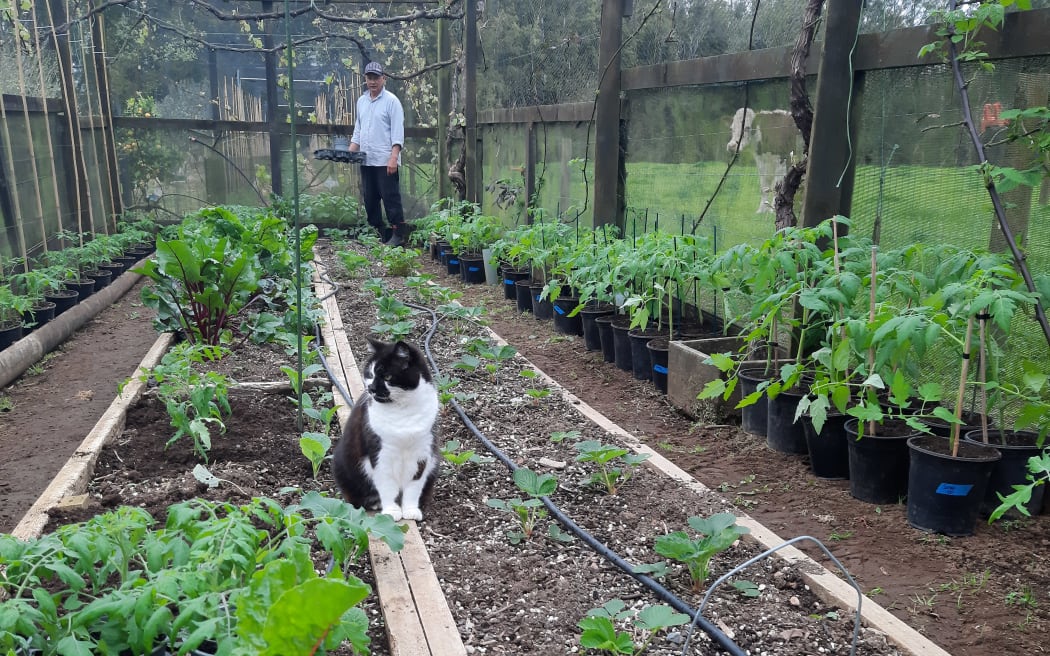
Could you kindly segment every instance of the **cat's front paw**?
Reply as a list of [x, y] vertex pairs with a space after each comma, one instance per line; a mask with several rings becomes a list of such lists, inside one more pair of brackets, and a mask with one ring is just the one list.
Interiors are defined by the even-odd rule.
[[395, 522], [400, 521], [403, 517], [402, 508], [395, 506], [385, 507], [381, 510], [382, 515], [383, 514], [389, 515]]
[[418, 508], [403, 508], [402, 511], [403, 515], [403, 519], [407, 520], [420, 521], [423, 519], [423, 515], [422, 511]]

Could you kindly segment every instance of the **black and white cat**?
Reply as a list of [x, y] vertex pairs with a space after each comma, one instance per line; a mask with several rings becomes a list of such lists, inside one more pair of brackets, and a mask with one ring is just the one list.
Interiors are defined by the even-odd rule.
[[334, 451], [333, 470], [337, 484], [348, 502], [357, 506], [380, 511], [395, 519], [422, 520], [422, 507], [431, 495], [439, 470], [441, 454], [433, 431], [439, 409], [438, 393], [423, 354], [416, 346], [403, 341], [388, 343], [368, 337], [372, 353], [364, 368], [364, 381], [367, 391], [356, 401], [348, 423]]

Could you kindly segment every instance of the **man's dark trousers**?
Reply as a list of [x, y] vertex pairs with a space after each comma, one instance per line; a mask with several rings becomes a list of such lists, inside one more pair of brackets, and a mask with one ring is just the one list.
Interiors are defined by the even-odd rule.
[[381, 201], [386, 213], [387, 221], [392, 227], [404, 222], [404, 218], [399, 186], [399, 172], [389, 176], [385, 166], [361, 166], [363, 200], [368, 223], [374, 227], [382, 234], [385, 228], [380, 207]]

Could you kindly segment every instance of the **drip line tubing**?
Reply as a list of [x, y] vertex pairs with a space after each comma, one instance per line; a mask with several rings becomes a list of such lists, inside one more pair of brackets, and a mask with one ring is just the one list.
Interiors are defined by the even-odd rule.
[[[694, 609], [665, 587], [650, 577], [635, 571], [632, 565], [566, 515], [548, 496], [538, 497], [554, 518], [570, 532], [575, 535], [596, 553], [651, 590], [655, 595], [678, 611], [689, 616], [692, 620], [690, 631], [697, 625], [720, 646], [733, 656], [746, 656], [746, 652], [717, 627], [702, 617], [699, 611]], [[450, 404], [468, 430], [502, 463], [512, 472], [518, 469], [517, 465], [482, 433], [468, 416], [456, 400], [452, 399]], [[435, 311], [429, 307], [406, 303], [409, 306], [429, 313], [431, 317], [431, 326], [424, 337], [424, 349], [426, 356], [436, 373], [438, 368], [430, 349], [430, 342], [438, 327], [440, 320]]]
[[[650, 577], [635, 571], [631, 564], [572, 520], [547, 495], [539, 499], [555, 519], [596, 553], [649, 589], [652, 593], [675, 609], [691, 618], [682, 653], [686, 654], [695, 628], [699, 627], [732, 656], [746, 656], [746, 652], [721, 630], [703, 617], [702, 613], [715, 589], [731, 576], [785, 547], [803, 540], [813, 541], [830, 558], [843, 573], [850, 584], [859, 593], [850, 654], [856, 653], [860, 625], [863, 596], [860, 589], [846, 569], [819, 540], [808, 536], [799, 536], [767, 550], [732, 569], [710, 586], [698, 609], [694, 609], [661, 584]], [[481, 432], [456, 400], [452, 399], [449, 403], [465, 426], [491, 454], [512, 472], [520, 468]], [[404, 303], [408, 306], [428, 313], [431, 318], [431, 325], [424, 337], [424, 352], [434, 372], [440, 371], [430, 349], [431, 340], [441, 320], [432, 308], [411, 303]], [[335, 386], [352, 407], [353, 401], [351, 395], [338, 381], [322, 349], [316, 348], [322, 364]], [[333, 285], [333, 291], [324, 298], [337, 293], [339, 287], [324, 272], [320, 276]], [[314, 326], [319, 345], [320, 341], [319, 327]]]

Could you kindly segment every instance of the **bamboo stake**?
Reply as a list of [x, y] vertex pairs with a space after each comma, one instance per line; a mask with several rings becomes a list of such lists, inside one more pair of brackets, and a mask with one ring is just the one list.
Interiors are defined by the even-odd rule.
[[[877, 253], [878, 247], [873, 244], [871, 248], [871, 267], [870, 282], [869, 305], [869, 324], [874, 324], [876, 312], [877, 263]], [[874, 346], [873, 345], [868, 348], [868, 375], [870, 376], [874, 373], [875, 353]], [[875, 424], [874, 420], [870, 420], [868, 426], [869, 434], [875, 435]]]
[[[46, 128], [45, 135], [50, 155], [49, 160], [52, 179], [52, 190], [54, 197], [56, 215], [60, 211], [62, 204], [60, 191], [58, 185], [58, 174], [56, 165], [55, 146], [52, 139], [46, 89], [46, 84], [42, 61], [43, 47], [39, 36], [40, 32], [37, 24], [36, 11], [31, 13], [32, 26], [37, 54], [37, 64], [40, 92], [43, 99], [43, 115]], [[43, 238], [43, 253], [49, 251], [46, 227], [42, 234]], [[59, 229], [61, 226], [61, 218], [57, 216]]]
[[[0, 126], [2, 126], [4, 137], [3, 141], [5, 154], [5, 161], [10, 163], [11, 180], [14, 181], [17, 170], [14, 163], [10, 132], [6, 111], [2, 100], [0, 100]], [[17, 232], [21, 259], [25, 261], [27, 257], [21, 207], [17, 188], [15, 188], [11, 194], [15, 215], [14, 219]]]
[[[112, 119], [112, 106], [107, 103], [108, 111], [104, 111], [103, 94], [108, 94], [108, 72], [106, 68], [105, 57], [106, 53], [104, 15], [100, 13], [92, 19], [97, 21], [92, 32], [92, 43], [95, 56], [92, 60], [96, 76], [101, 124], [101, 132], [103, 147], [103, 158], [108, 163], [105, 167], [109, 193], [102, 194], [110, 197], [110, 211], [113, 218], [113, 230], [117, 230], [117, 218], [118, 210], [122, 205], [119, 195], [119, 180], [115, 185], [114, 177], [117, 173], [116, 169], [109, 166], [110, 161], [117, 163], [115, 136]], [[98, 43], [94, 42], [97, 35]]]
[[[65, 80], [66, 74], [58, 32], [55, 28], [55, 21], [52, 9], [51, 2], [44, 2], [52, 29], [50, 31], [57, 56], [56, 60], [60, 77]], [[79, 127], [76, 122], [77, 112], [75, 94], [71, 98], [63, 84], [63, 100], [65, 107], [67, 120], [72, 142], [75, 151], [75, 140], [72, 135], [78, 131]], [[86, 164], [81, 157], [74, 156], [70, 159], [73, 163], [73, 176], [77, 190], [81, 183]], [[75, 195], [74, 207], [76, 212], [77, 232], [81, 234], [84, 230], [82, 218], [83, 209], [79, 191]], [[68, 7], [63, 5], [64, 10], [68, 12]]]
[[[80, 34], [81, 51], [83, 76], [88, 123], [91, 127], [88, 133], [90, 137], [91, 147], [91, 157], [93, 161], [95, 171], [100, 171], [104, 168], [108, 171], [108, 167], [101, 166], [98, 160], [99, 149], [98, 138], [98, 128], [96, 124], [94, 111], [95, 105], [94, 100], [98, 97], [93, 92], [91, 80], [93, 76], [89, 73], [88, 62], [90, 58], [86, 56], [83, 44], [88, 43], [89, 36], [84, 29], [82, 23], [77, 23]], [[110, 228], [108, 220], [103, 220], [102, 225], [106, 234], [110, 234]], [[92, 231], [96, 233], [94, 218], [92, 213]], [[87, 179], [90, 198], [90, 175]], [[93, 214], [94, 205], [92, 201], [91, 210]], [[100, 196], [104, 196], [101, 189], [99, 189]], [[96, 76], [98, 71], [92, 67]], [[98, 181], [101, 185], [101, 174]], [[94, 47], [93, 41], [89, 47]]]
[[970, 353], [974, 319], [972, 314], [968, 320], [964, 346], [963, 359], [961, 368], [960, 381], [955, 410], [955, 416], [957, 423], [952, 424], [951, 437], [951, 453], [952, 457], [957, 457], [959, 445], [959, 437], [962, 408], [965, 398], [965, 391], [969, 368]]
[[[44, 224], [44, 213], [40, 183], [32, 125], [28, 108], [27, 96], [28, 94], [25, 81], [24, 64], [21, 45], [17, 37], [14, 49], [16, 54], [16, 63], [18, 70], [18, 85], [21, 97], [23, 114], [26, 125], [26, 137], [28, 144], [28, 148], [32, 181], [37, 207], [42, 239], [46, 242], [46, 230]], [[28, 250], [23, 242], [23, 250]]]
[[980, 391], [980, 414], [982, 437], [983, 444], [989, 444], [987, 412], [987, 390], [986, 386], [987, 380], [986, 343], [986, 322], [987, 314], [981, 313], [979, 321], [979, 369]]

